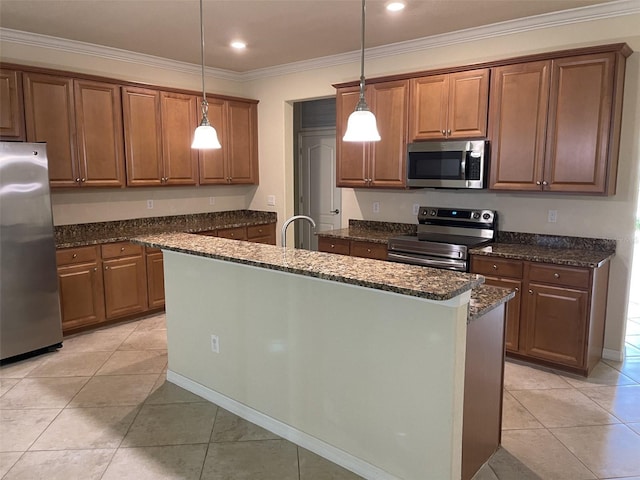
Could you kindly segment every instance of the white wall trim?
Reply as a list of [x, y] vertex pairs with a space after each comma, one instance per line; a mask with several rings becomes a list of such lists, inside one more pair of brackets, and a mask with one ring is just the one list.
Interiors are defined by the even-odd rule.
[[[612, 2], [539, 15], [518, 19], [402, 42], [366, 49], [367, 58], [379, 58], [442, 47], [461, 43], [533, 30], [640, 13], [640, 0], [618, 0]], [[4, 28], [0, 28], [0, 37], [3, 41], [107, 58], [127, 62], [188, 73], [199, 74], [201, 67], [197, 65], [129, 51], [120, 49]], [[356, 62], [359, 60], [359, 50], [341, 54], [322, 57], [244, 72], [235, 72], [222, 69], [206, 68], [206, 74], [211, 77], [240, 82], [246, 82], [254, 80]]]
[[622, 351], [604, 348], [603, 349], [602, 358], [608, 360], [617, 361], [615, 362], [620, 362], [624, 360], [624, 355]]
[[347, 469], [369, 480], [398, 480], [398, 478], [360, 459], [318, 439], [243, 404], [175, 372], [167, 370], [167, 380], [217, 405], [242, 418], [270, 431]]

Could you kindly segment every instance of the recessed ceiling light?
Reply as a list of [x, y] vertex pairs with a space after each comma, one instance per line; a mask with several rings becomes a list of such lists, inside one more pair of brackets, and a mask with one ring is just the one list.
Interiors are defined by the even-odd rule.
[[391, 1], [386, 4], [386, 9], [391, 12], [395, 12], [400, 11], [404, 9], [406, 5], [404, 1]]
[[230, 45], [233, 48], [238, 50], [242, 50], [246, 48], [246, 43], [242, 41], [232, 41]]

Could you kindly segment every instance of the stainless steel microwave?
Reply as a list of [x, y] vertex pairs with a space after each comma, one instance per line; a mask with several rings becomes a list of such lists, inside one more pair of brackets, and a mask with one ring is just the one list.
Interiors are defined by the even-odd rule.
[[487, 183], [486, 175], [489, 156], [489, 142], [484, 140], [476, 141], [427, 141], [408, 144], [407, 163], [407, 187], [416, 187], [449, 188], [458, 189], [486, 189]]

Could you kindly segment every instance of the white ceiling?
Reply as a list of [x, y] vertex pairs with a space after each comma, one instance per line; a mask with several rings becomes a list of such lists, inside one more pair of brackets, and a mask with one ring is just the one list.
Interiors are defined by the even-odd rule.
[[[360, 48], [360, 0], [204, 0], [206, 66], [237, 72], [242, 72], [355, 51]], [[0, 27], [115, 48], [200, 65], [199, 4], [197, 0], [0, 0]], [[407, 6], [404, 11], [392, 14], [385, 11], [386, 0], [368, 0], [367, 5], [366, 47], [373, 47], [407, 41], [515, 19], [608, 3], [613, 6], [630, 1], [594, 0], [406, 0]], [[244, 52], [233, 51], [228, 45], [232, 39], [242, 39], [249, 45]]]

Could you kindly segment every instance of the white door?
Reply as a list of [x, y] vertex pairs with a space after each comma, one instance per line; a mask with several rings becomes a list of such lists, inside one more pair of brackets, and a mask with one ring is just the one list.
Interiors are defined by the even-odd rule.
[[[300, 212], [313, 218], [316, 223], [316, 231], [332, 230], [341, 228], [341, 217], [340, 213], [341, 199], [341, 189], [336, 188], [336, 152], [335, 129], [327, 129], [311, 132], [304, 132], [299, 134], [298, 143], [300, 147]], [[310, 225], [306, 222], [300, 222], [296, 225], [300, 228], [297, 244], [298, 248], [317, 250], [318, 246], [317, 238], [311, 230]]]

